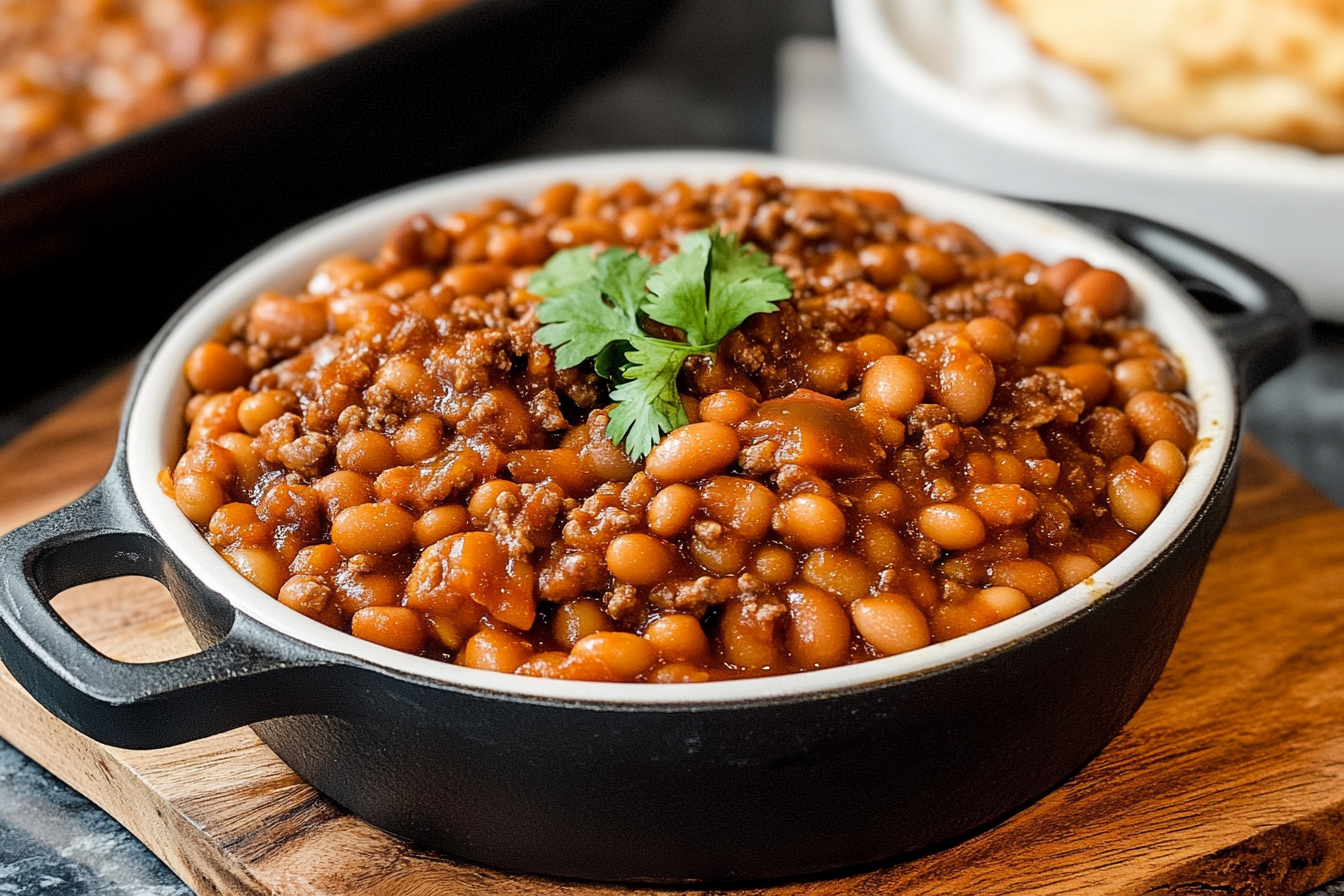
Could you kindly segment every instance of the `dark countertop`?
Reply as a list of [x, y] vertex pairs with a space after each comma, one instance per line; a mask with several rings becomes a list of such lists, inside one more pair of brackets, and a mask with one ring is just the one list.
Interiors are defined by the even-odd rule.
[[[633, 60], [582, 88], [514, 147], [510, 157], [628, 147], [703, 146], [768, 150], [772, 146], [776, 100], [776, 51], [782, 40], [795, 35], [829, 36], [833, 29], [827, 0], [734, 0], [684, 0], [634, 56]], [[107, 814], [0, 740], [0, 893], [76, 896], [99, 893], [120, 896], [189, 896], [191, 891], [149, 851]], [[1314, 328], [1310, 347], [1300, 363], [1264, 385], [1248, 405], [1248, 430], [1337, 504], [1344, 505], [1344, 327], [1321, 324]], [[1, 443], [77, 392], [83, 383], [67, 383], [0, 418]], [[1313, 896], [1344, 896], [1343, 879], [1313, 892]]]

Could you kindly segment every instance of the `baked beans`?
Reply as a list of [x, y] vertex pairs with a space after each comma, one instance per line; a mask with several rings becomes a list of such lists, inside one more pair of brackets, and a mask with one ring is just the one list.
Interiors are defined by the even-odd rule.
[[0, 183], [107, 142], [189, 109], [204, 106], [246, 85], [314, 63], [439, 12], [461, 5], [467, 0], [117, 0], [20, 0], [0, 3]]
[[[383, 646], [483, 670], [604, 681], [687, 682], [825, 668], [917, 649], [1003, 621], [1089, 578], [1153, 522], [1185, 473], [1197, 426], [1180, 361], [1135, 322], [1125, 278], [1072, 257], [1050, 265], [1019, 252], [996, 253], [963, 227], [914, 215], [888, 192], [811, 189], [748, 173], [722, 184], [551, 186], [526, 206], [500, 200], [435, 219], [422, 214], [397, 227], [374, 258], [335, 257], [319, 265], [298, 294], [265, 293], [187, 359], [186, 449], [161, 480], [184, 514], [246, 579], [298, 612]], [[763, 250], [792, 278], [793, 297], [728, 334], [715, 357], [693, 356], [679, 382], [689, 423], [668, 433], [639, 465], [608, 439], [609, 391], [590, 363], [557, 370], [553, 351], [535, 341], [537, 299], [528, 279], [553, 252], [580, 243], [633, 247], [655, 264], [675, 254], [679, 236], [715, 224]]]

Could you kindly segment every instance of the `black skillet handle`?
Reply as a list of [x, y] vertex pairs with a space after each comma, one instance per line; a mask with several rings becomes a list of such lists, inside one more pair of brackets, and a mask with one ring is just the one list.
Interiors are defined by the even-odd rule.
[[1042, 204], [1079, 219], [1137, 249], [1167, 271], [1208, 312], [1212, 326], [1230, 354], [1239, 375], [1239, 389], [1243, 399], [1274, 374], [1286, 368], [1302, 354], [1309, 336], [1309, 317], [1294, 291], [1272, 274], [1229, 251], [1184, 231], [1129, 213], [1087, 206], [1052, 202]]
[[219, 639], [199, 653], [159, 663], [124, 663], [101, 654], [72, 631], [53, 610], [50, 600], [68, 587], [123, 575], [140, 575], [158, 579], [173, 593], [199, 597], [204, 589], [149, 530], [134, 508], [122, 469], [118, 465], [96, 488], [72, 504], [0, 537], [0, 656], [11, 673], [44, 707], [76, 729], [105, 744], [133, 748], [149, 748], [177, 744], [261, 720], [295, 713], [321, 711], [322, 693], [329, 693], [331, 681], [320, 655], [258, 623], [220, 599], [196, 616], [198, 627]]

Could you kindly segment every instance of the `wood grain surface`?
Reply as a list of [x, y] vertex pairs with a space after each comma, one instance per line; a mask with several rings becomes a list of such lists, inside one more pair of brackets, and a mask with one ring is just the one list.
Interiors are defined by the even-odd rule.
[[[1344, 511], [1334, 507], [1255, 443], [1247, 443], [1235, 507], [1166, 672], [1136, 717], [1087, 767], [1044, 799], [988, 829], [929, 854], [843, 873], [732, 890], [776, 896], [828, 896], [832, 894], [1297, 894], [1344, 873]], [[246, 728], [166, 750], [132, 751], [104, 747], [72, 731], [40, 707], [0, 668], [0, 735], [103, 807], [132, 831], [199, 893], [280, 896], [433, 896], [475, 893], [538, 896], [671, 892], [509, 875], [420, 851], [346, 814], [302, 782]], [[77, 497], [97, 480], [111, 459], [125, 375], [104, 383], [0, 451], [0, 529], [6, 530]], [[55, 603], [72, 627], [107, 654], [138, 663], [188, 653], [195, 648], [164, 588], [147, 580], [123, 579], [83, 586], [61, 595]]]

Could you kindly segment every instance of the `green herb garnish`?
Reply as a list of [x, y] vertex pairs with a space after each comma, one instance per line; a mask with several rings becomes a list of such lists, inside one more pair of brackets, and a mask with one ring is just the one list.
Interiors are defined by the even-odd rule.
[[[529, 291], [544, 298], [536, 313], [541, 324], [535, 340], [556, 350], [556, 366], [567, 369], [592, 358], [596, 372], [614, 384], [610, 397], [616, 402], [606, 434], [635, 460], [643, 459], [664, 433], [688, 423], [676, 383], [684, 361], [695, 354], [713, 356], [723, 338], [753, 314], [774, 312], [778, 303], [792, 295], [792, 283], [786, 274], [754, 246], [741, 244], [736, 233], [721, 234], [715, 229], [689, 233], [680, 242], [680, 252], [655, 267], [637, 253], [614, 247], [595, 255], [588, 246], [558, 252], [529, 280]], [[650, 336], [641, 326], [646, 319], [676, 328], [686, 335], [684, 342]]]

